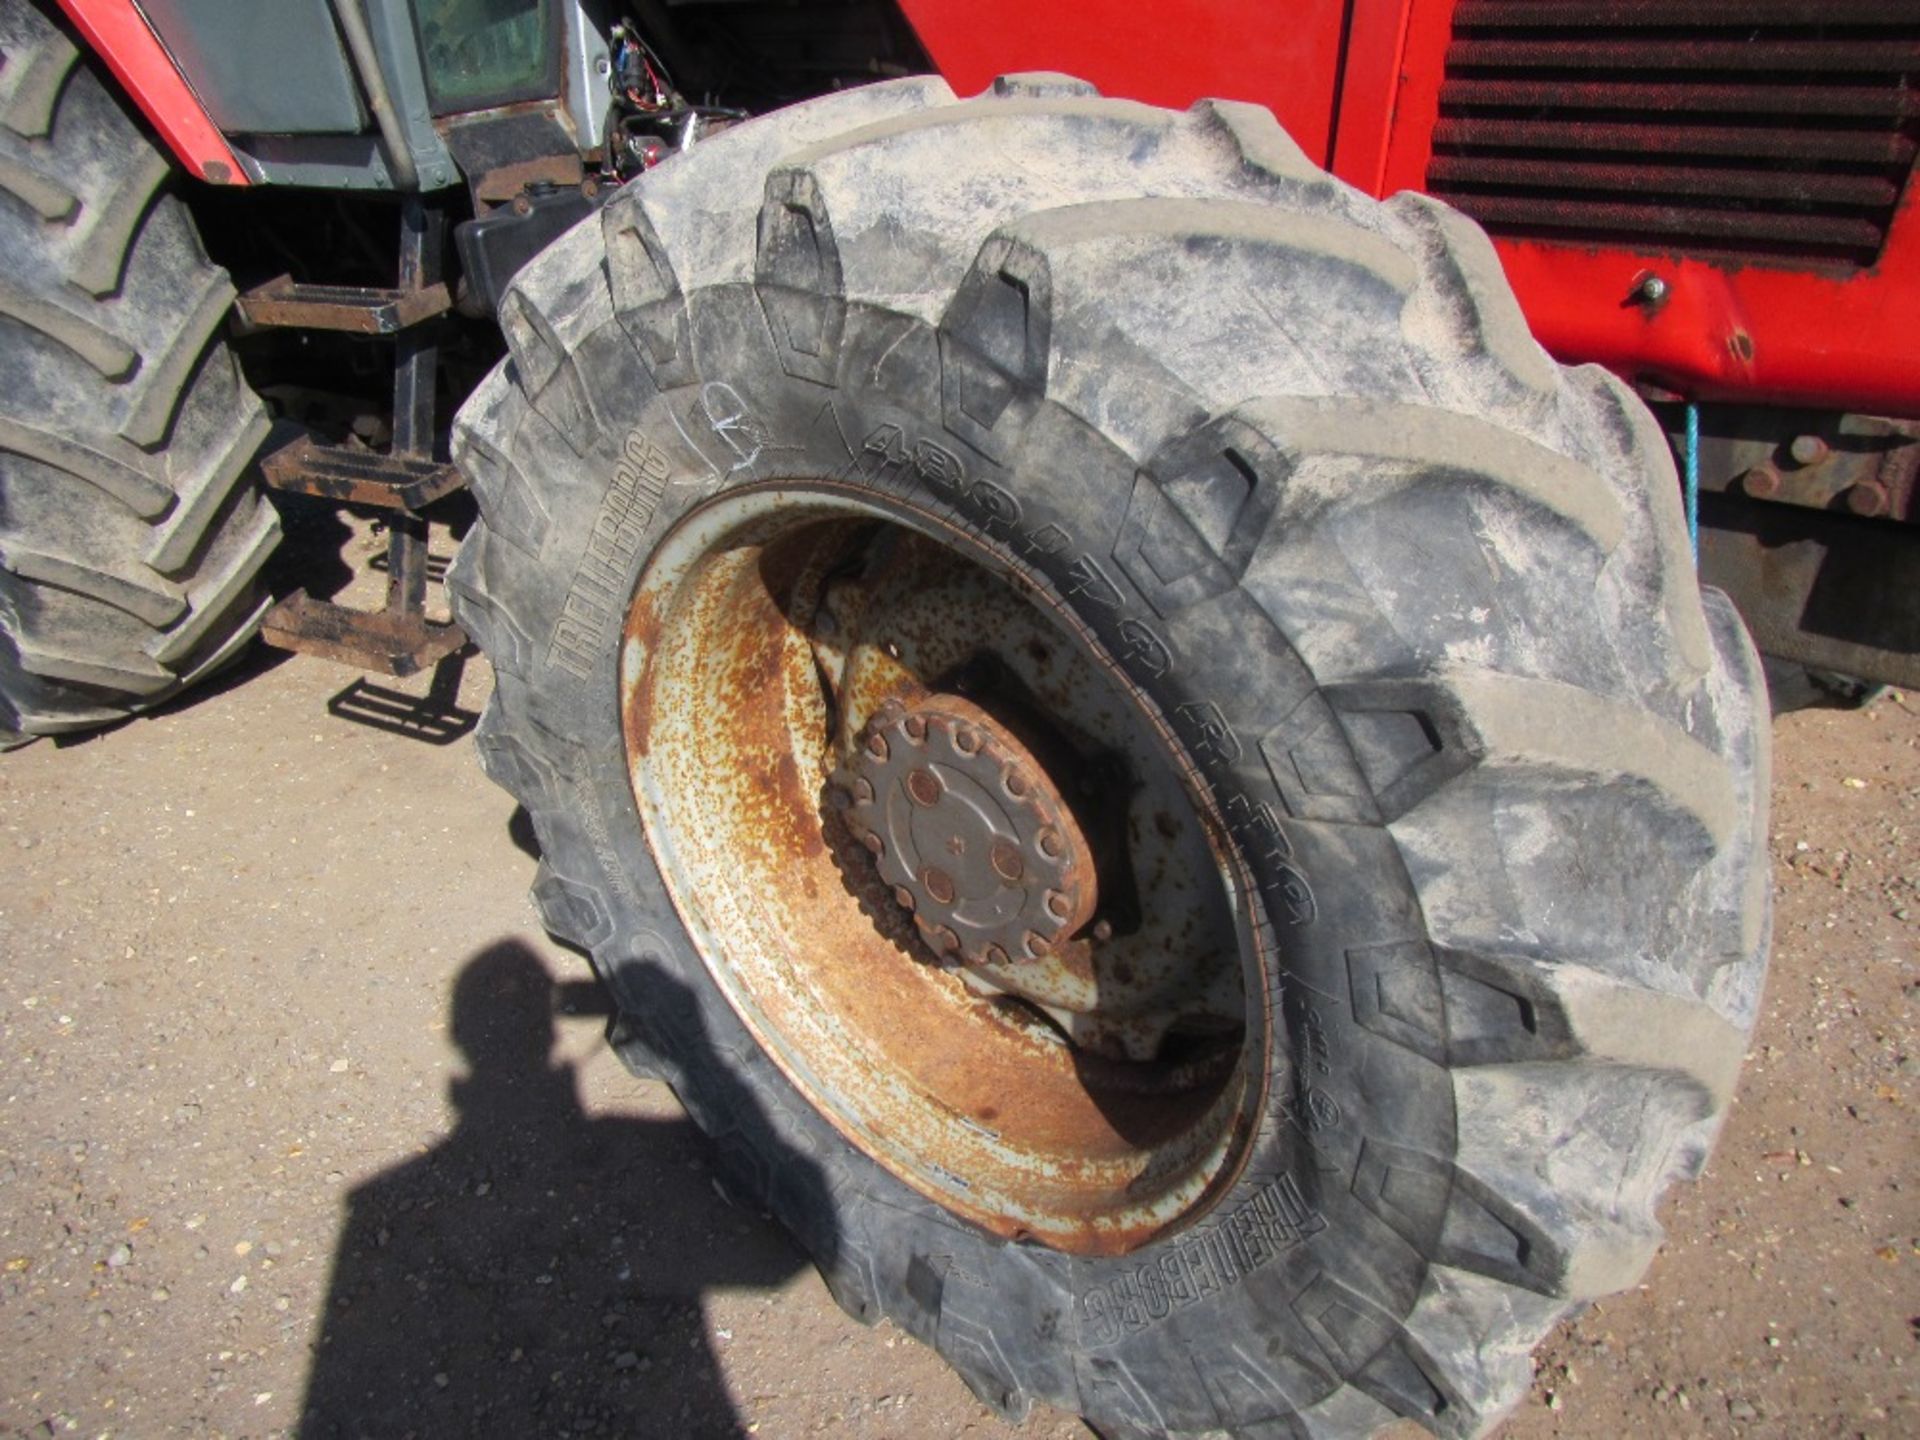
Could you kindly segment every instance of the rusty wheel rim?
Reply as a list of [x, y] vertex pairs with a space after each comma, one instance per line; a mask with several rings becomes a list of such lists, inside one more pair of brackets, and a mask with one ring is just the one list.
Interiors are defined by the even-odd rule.
[[661, 543], [636, 588], [620, 659], [620, 699], [632, 781], [648, 842], [676, 910], [718, 987], [787, 1079], [851, 1142], [911, 1187], [993, 1232], [1080, 1253], [1121, 1253], [1202, 1213], [1239, 1166], [1266, 1083], [1267, 987], [1247, 880], [1204, 789], [1154, 708], [1043, 584], [935, 517], [820, 486], [745, 489], [696, 509]]

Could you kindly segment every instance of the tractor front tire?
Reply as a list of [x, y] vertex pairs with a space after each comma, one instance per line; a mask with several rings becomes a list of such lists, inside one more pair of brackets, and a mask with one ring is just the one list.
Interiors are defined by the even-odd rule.
[[8, 257], [0, 284], [0, 748], [40, 735], [100, 726], [163, 702], [231, 660], [257, 630], [265, 608], [257, 578], [278, 540], [279, 524], [248, 472], [269, 421], [220, 334], [234, 293], [225, 273], [208, 261], [184, 204], [166, 190], [171, 162], [79, 55], [67, 33], [27, 0], [0, 0], [0, 252]]
[[[1107, 99], [1062, 76], [1018, 76], [966, 102], [932, 78], [837, 94], [732, 129], [638, 180], [519, 275], [501, 308], [511, 354], [461, 411], [455, 447], [482, 511], [450, 578], [458, 616], [496, 669], [480, 757], [531, 814], [544, 856], [534, 894], [548, 928], [589, 951], [624, 1013], [615, 1034], [715, 1138], [737, 1186], [792, 1227], [844, 1307], [932, 1344], [1003, 1415], [1044, 1400], [1115, 1436], [1354, 1437], [1406, 1416], [1444, 1435], [1480, 1434], [1525, 1393], [1530, 1349], [1570, 1309], [1639, 1279], [1661, 1235], [1654, 1207], [1671, 1178], [1696, 1175], [1727, 1105], [1757, 1004], [1767, 940], [1767, 714], [1755, 653], [1728, 603], [1695, 582], [1670, 455], [1644, 408], [1606, 372], [1557, 367], [1530, 338], [1484, 234], [1450, 209], [1411, 194], [1380, 204], [1320, 173], [1261, 108], [1206, 101], [1181, 114]], [[1067, 862], [1042, 826], [1070, 812], [1097, 862], [1100, 916], [1071, 946], [1097, 979], [1090, 999], [1046, 968], [1062, 939], [1041, 933], [1010, 963], [996, 915], [1083, 917], [1088, 870], [1031, 909], [1015, 886], [986, 920], [952, 899], [977, 833], [1008, 877]], [[1167, 985], [1101, 964], [1145, 933], [1165, 934]], [[945, 749], [919, 769], [886, 767], [936, 739]], [[1213, 855], [1204, 885], [1180, 857]]]

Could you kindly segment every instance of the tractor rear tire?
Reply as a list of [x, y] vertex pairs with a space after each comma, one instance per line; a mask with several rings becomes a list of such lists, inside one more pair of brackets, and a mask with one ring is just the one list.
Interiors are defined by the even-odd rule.
[[[623, 1011], [615, 1035], [636, 1065], [669, 1079], [746, 1196], [790, 1225], [850, 1314], [891, 1321], [939, 1350], [992, 1408], [1017, 1418], [1037, 1399], [1083, 1415], [1106, 1436], [1359, 1437], [1406, 1416], [1446, 1436], [1482, 1433], [1526, 1392], [1529, 1350], [1570, 1310], [1638, 1281], [1661, 1236], [1655, 1205], [1671, 1178], [1696, 1176], [1730, 1099], [1766, 962], [1767, 711], [1755, 652], [1728, 602], [1695, 581], [1670, 454], [1646, 410], [1604, 371], [1560, 368], [1532, 341], [1483, 233], [1422, 196], [1375, 202], [1316, 170], [1263, 109], [1209, 100], [1182, 114], [1107, 99], [1062, 76], [1015, 76], [964, 102], [937, 79], [909, 79], [813, 101], [731, 129], [635, 182], [520, 273], [501, 306], [511, 354], [462, 409], [454, 448], [482, 511], [450, 577], [458, 617], [492, 660], [497, 684], [478, 735], [482, 763], [529, 810], [544, 853], [534, 894], [548, 929], [589, 951]], [[938, 970], [875, 879], [830, 809], [864, 802], [778, 748], [817, 744], [815, 590], [871, 573], [778, 550], [782, 526], [816, 513], [899, 532], [892, 555], [964, 555], [1034, 610], [1160, 734], [1243, 909], [1246, 1046], [1230, 1090], [1252, 1106], [1205, 1191], [1157, 1229], [1040, 1232], [1049, 1217], [991, 1211], [986, 1178], [954, 1158], [1006, 1143], [1036, 1094], [980, 1056], [952, 1056], [953, 1084], [998, 1083], [992, 1105], [922, 1118], [950, 1147], [921, 1164], [915, 1131], [873, 1128], [802, 1027], [828, 1025], [878, 1054], [889, 1038], [853, 1009], [773, 1003], [750, 967], [772, 954], [793, 981], [880, 1005]], [[954, 1033], [981, 1034], [1019, 1009], [953, 985]], [[957, 611], [907, 637], [907, 648], [998, 634]], [[897, 955], [869, 951], [841, 886], [900, 941]], [[834, 926], [779, 923], [809, 905], [842, 905]], [[1117, 1101], [1114, 1145], [1152, 1140]], [[1074, 1050], [1090, 1093], [1115, 1062]], [[1063, 1163], [1033, 1182], [1065, 1188], [1081, 1172]]]
[[232, 660], [258, 629], [265, 607], [257, 577], [280, 536], [277, 515], [260, 495], [249, 467], [269, 421], [220, 334], [234, 294], [226, 273], [208, 261], [184, 204], [167, 190], [171, 161], [81, 58], [67, 33], [27, 0], [0, 0], [0, 252], [8, 256], [0, 288], [0, 748], [40, 735], [97, 727], [161, 703]]

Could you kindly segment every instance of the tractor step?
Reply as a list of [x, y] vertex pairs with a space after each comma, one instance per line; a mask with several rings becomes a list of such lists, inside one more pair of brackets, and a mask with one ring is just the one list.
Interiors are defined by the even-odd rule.
[[342, 502], [415, 512], [460, 488], [464, 482], [457, 468], [424, 457], [392, 455], [322, 444], [302, 434], [261, 459], [261, 469], [267, 484], [273, 488]]
[[261, 640], [276, 648], [312, 654], [367, 670], [399, 677], [411, 676], [466, 644], [468, 637], [457, 624], [431, 622], [419, 615], [392, 611], [363, 612], [297, 591], [279, 602], [263, 617]]
[[371, 335], [390, 335], [450, 310], [451, 298], [445, 283], [436, 283], [413, 289], [393, 289], [302, 283], [284, 275], [245, 292], [234, 302], [242, 319], [253, 326], [303, 328]]

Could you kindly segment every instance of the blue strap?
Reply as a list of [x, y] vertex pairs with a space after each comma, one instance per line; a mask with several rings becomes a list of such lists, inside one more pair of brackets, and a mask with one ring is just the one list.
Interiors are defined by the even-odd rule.
[[1689, 402], [1686, 407], [1685, 482], [1685, 499], [1687, 526], [1693, 556], [1697, 569], [1699, 558], [1699, 414], [1697, 405]]

